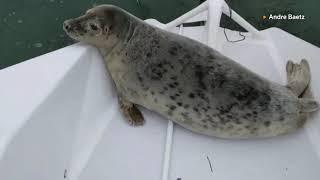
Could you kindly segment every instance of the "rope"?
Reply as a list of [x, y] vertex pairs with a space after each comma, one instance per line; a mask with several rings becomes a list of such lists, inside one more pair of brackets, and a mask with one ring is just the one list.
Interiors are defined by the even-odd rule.
[[[223, 30], [226, 40], [229, 42], [234, 43], [242, 41], [246, 39], [246, 37], [242, 34], [240, 33], [242, 32], [238, 31], [240, 36], [242, 36], [242, 39], [236, 40], [229, 40], [229, 39], [226, 33], [226, 29], [224, 26], [224, 32]], [[231, 6], [228, 6], [229, 10], [229, 16], [231, 20], [232, 18], [232, 11], [230, 7]]]

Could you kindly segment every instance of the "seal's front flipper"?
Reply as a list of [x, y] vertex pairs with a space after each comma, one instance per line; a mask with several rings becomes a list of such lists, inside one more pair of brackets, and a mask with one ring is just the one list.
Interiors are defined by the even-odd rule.
[[311, 77], [309, 64], [308, 63], [304, 58], [303, 60], [301, 60], [300, 64], [296, 64], [289, 60], [287, 63], [286, 69], [287, 73], [287, 82], [288, 80], [287, 88], [291, 90], [295, 95], [300, 96], [301, 96], [308, 86], [310, 82]]
[[136, 106], [136, 105], [130, 102], [123, 99], [124, 98], [119, 98], [120, 109], [121, 109], [125, 117], [128, 121], [130, 125], [135, 126], [139, 126], [143, 125], [145, 121], [143, 116], [141, 112]]

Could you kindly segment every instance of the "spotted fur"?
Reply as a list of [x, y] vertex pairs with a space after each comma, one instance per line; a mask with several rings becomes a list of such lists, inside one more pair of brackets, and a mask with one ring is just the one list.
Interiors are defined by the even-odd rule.
[[[180, 125], [192, 131], [206, 135], [227, 138], [270, 137], [291, 132], [298, 128], [301, 123], [299, 98], [284, 86], [268, 81], [235, 62], [203, 44], [185, 37], [162, 30], [147, 24], [139, 19], [121, 9], [114, 6], [105, 5], [93, 8], [89, 14], [80, 17], [72, 21], [77, 29], [84, 35], [69, 33], [71, 37], [94, 45], [99, 48], [105, 60], [108, 69], [116, 85], [119, 94], [128, 101], [134, 104], [138, 104], [158, 113]], [[80, 30], [89, 26], [77, 27], [88, 22], [93, 22], [101, 28], [101, 34], [94, 34]], [[73, 22], [79, 20], [78, 24]]]

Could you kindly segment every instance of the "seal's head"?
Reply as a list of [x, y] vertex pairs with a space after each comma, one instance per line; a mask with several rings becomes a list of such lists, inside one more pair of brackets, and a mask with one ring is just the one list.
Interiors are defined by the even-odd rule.
[[76, 40], [88, 43], [98, 47], [110, 47], [114, 46], [125, 33], [128, 26], [129, 18], [128, 14], [123, 10], [115, 6], [111, 5], [100, 5], [88, 10], [85, 14], [79, 17], [72, 19], [66, 20], [63, 24], [63, 28], [68, 35], [72, 38]]

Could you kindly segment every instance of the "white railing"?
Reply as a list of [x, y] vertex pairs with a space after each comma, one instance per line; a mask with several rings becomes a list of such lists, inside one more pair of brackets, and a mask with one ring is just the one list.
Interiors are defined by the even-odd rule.
[[238, 14], [229, 7], [225, 1], [221, 0], [209, 0], [202, 3], [202, 4], [181, 16], [174, 20], [166, 24], [165, 29], [169, 29], [177, 26], [183, 23], [189, 19], [205, 11], [208, 11], [208, 19], [207, 23], [208, 29], [208, 45], [212, 47], [217, 49], [217, 45], [214, 43], [217, 39], [217, 35], [219, 27], [222, 14], [222, 13], [228, 16], [237, 23], [250, 33], [251, 33], [253, 37], [261, 39], [265, 38], [260, 34], [258, 30], [245, 20]]

